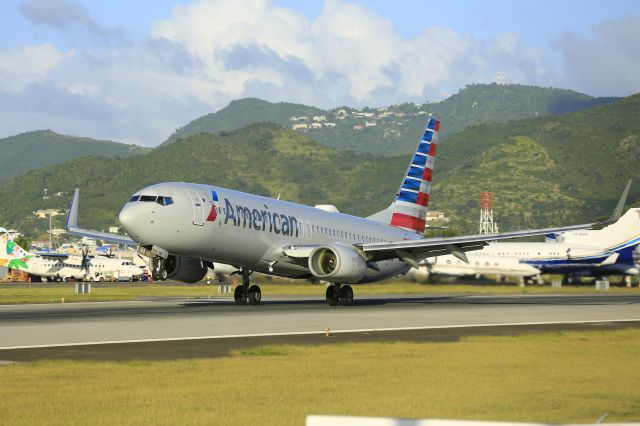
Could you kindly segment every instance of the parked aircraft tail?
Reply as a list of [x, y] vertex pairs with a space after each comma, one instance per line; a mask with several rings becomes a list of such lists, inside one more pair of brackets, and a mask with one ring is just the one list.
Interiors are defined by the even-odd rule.
[[25, 250], [19, 245], [6, 233], [0, 233], [0, 266], [6, 266], [7, 268], [19, 270], [22, 269], [28, 269], [27, 263], [34, 255]]
[[430, 118], [403, 180], [394, 201], [388, 208], [369, 217], [370, 219], [420, 233], [424, 232], [430, 193], [439, 127], [439, 121], [434, 118]]
[[602, 247], [604, 251], [619, 253], [618, 262], [632, 260], [633, 252], [640, 244], [640, 208], [631, 208], [614, 223], [598, 230], [573, 231], [559, 234], [555, 234], [555, 240], [561, 242], [587, 245], [592, 246]]

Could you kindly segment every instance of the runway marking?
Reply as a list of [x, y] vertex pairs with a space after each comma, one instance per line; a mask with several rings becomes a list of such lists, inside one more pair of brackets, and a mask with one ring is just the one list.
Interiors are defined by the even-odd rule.
[[[319, 331], [306, 331], [252, 334], [220, 335], [184, 337], [126, 340], [83, 342], [56, 344], [33, 345], [0, 347], [0, 350], [49, 348], [58, 347], [85, 346], [114, 344], [145, 343], [172, 341], [182, 341], [237, 338], [271, 337], [286, 336], [311, 335], [325, 335], [325, 330]], [[562, 321], [535, 322], [505, 323], [471, 324], [456, 325], [401, 327], [389, 328], [355, 329], [331, 330], [332, 334], [399, 331], [446, 329], [492, 327], [515, 326], [555, 325], [564, 324], [570, 325], [583, 324], [609, 323], [628, 322], [640, 322], [640, 318], [625, 319]]]

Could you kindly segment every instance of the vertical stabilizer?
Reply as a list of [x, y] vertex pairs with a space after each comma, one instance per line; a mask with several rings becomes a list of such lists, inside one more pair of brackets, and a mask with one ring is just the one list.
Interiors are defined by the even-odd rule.
[[25, 250], [11, 238], [10, 238], [8, 233], [0, 233], [0, 266], [6, 266], [7, 268], [19, 270], [20, 269], [28, 269], [27, 262], [34, 256]]
[[439, 121], [434, 118], [430, 118], [400, 187], [394, 201], [389, 209], [391, 214], [390, 225], [421, 233], [424, 232], [431, 187], [433, 169], [436, 153], [436, 147], [439, 129]]

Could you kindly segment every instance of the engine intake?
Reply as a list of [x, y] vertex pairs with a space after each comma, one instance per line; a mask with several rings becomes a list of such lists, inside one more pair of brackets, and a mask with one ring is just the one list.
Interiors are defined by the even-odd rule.
[[200, 259], [184, 256], [179, 256], [169, 255], [166, 260], [165, 265], [167, 272], [167, 278], [192, 284], [203, 279], [207, 272], [207, 266]]
[[357, 283], [363, 278], [366, 272], [367, 268], [366, 262], [362, 256], [350, 247], [338, 244], [317, 247], [311, 253], [308, 260], [309, 271], [318, 279], [343, 283]]

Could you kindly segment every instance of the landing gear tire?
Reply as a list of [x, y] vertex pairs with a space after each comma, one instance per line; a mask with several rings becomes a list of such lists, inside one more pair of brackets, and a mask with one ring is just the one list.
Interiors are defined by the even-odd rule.
[[260, 304], [261, 300], [261, 291], [260, 287], [256, 285], [252, 285], [249, 289], [248, 298], [250, 304], [252, 305], [256, 305]]
[[234, 299], [236, 304], [240, 305], [244, 305], [248, 302], [252, 305], [257, 305], [261, 303], [261, 290], [259, 286], [250, 284], [250, 275], [254, 272], [241, 267], [238, 271], [234, 273], [242, 276], [243, 283], [235, 288], [234, 293]]
[[155, 281], [166, 281], [168, 274], [165, 266], [166, 260], [162, 258], [154, 256], [152, 260], [152, 279]]
[[246, 293], [243, 285], [240, 285], [235, 288], [234, 293], [234, 300], [237, 305], [245, 305], [247, 302], [247, 295]]
[[339, 301], [341, 305], [345, 306], [349, 306], [353, 304], [353, 291], [350, 285], [345, 285], [340, 287], [339, 294]]
[[339, 291], [336, 287], [336, 285], [331, 285], [327, 287], [326, 292], [326, 302], [331, 306], [336, 306], [339, 302]]

